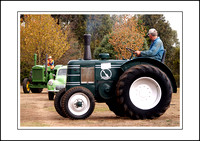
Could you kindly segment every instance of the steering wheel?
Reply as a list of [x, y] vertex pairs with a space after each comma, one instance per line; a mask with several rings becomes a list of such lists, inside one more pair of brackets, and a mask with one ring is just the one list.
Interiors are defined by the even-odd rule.
[[131, 51], [131, 55], [129, 59], [130, 59], [134, 56], [132, 55], [137, 53], [133, 53], [136, 51], [132, 49], [126, 47], [126, 48], [130, 53]]

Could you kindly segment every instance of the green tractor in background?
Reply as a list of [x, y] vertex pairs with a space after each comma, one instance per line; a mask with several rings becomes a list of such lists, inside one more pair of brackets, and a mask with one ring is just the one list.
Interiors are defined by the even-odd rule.
[[41, 93], [43, 89], [43, 88], [47, 88], [47, 84], [50, 79], [54, 79], [56, 73], [58, 68], [59, 68], [63, 65], [57, 65], [53, 68], [55, 69], [51, 69], [49, 65], [48, 67], [47, 64], [48, 55], [46, 55], [46, 60], [45, 65], [38, 65], [36, 64], [37, 60], [37, 54], [34, 54], [34, 66], [33, 66], [31, 71], [30, 72], [29, 78], [25, 78], [23, 81], [23, 89], [24, 93], [30, 93], [30, 90], [33, 93]]
[[127, 48], [132, 54], [130, 58], [125, 60], [109, 60], [109, 54], [107, 53], [100, 54], [100, 60], [91, 60], [90, 44], [91, 36], [89, 33], [84, 35], [85, 42], [84, 59], [72, 60], [68, 62], [67, 75], [67, 82], [65, 88], [62, 89], [56, 94], [54, 102], [54, 106], [58, 114], [64, 117], [68, 117], [72, 119], [84, 119], [90, 116], [93, 111], [95, 106], [95, 102], [105, 102], [108, 106], [110, 110], [114, 112], [118, 116], [126, 116], [132, 119], [153, 119], [158, 117], [165, 113], [170, 105], [172, 94], [173, 92], [176, 93], [177, 89], [176, 83], [172, 73], [168, 67], [162, 62], [158, 61], [154, 59], [141, 57], [133, 58], [134, 51], [128, 48]]

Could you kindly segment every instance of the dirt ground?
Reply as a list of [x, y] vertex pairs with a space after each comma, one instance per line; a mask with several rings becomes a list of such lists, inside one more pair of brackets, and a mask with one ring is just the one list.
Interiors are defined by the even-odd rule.
[[36, 93], [24, 94], [22, 88], [20, 90], [20, 127], [179, 127], [180, 125], [180, 93], [179, 88], [177, 93], [176, 94], [172, 93], [172, 100], [170, 106], [170, 108], [160, 117], [156, 119], [150, 120], [133, 120], [126, 117], [118, 117], [112, 112], [109, 109], [105, 103], [96, 103], [94, 112], [92, 114], [89, 118], [82, 120], [73, 120], [66, 118], [61, 117], [56, 111], [54, 107], [54, 101], [52, 101], [48, 100], [48, 98], [47, 89], [44, 89], [42, 93]]

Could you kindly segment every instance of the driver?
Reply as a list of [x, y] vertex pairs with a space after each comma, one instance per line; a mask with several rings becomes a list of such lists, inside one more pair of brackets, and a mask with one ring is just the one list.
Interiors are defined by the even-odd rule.
[[47, 65], [52, 67], [50, 68], [53, 69], [54, 69], [54, 61], [50, 55], [48, 58], [48, 60]]
[[160, 36], [159, 38], [156, 30], [157, 29], [151, 28], [148, 33], [147, 35], [148, 35], [151, 40], [151, 44], [149, 50], [143, 51], [137, 51], [133, 52], [136, 53], [136, 56], [147, 57], [148, 57], [161, 61], [162, 59], [163, 54], [164, 50], [163, 42], [161, 41]]

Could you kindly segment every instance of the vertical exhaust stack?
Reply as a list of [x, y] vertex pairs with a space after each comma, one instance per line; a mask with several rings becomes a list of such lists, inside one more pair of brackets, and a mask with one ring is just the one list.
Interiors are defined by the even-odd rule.
[[48, 54], [46, 54], [45, 65], [45, 76], [47, 76], [47, 64], [48, 58]]
[[91, 60], [91, 53], [90, 44], [91, 38], [91, 34], [84, 34], [84, 60]]
[[37, 54], [35, 52], [34, 57], [34, 66], [38, 65], [37, 64]]

